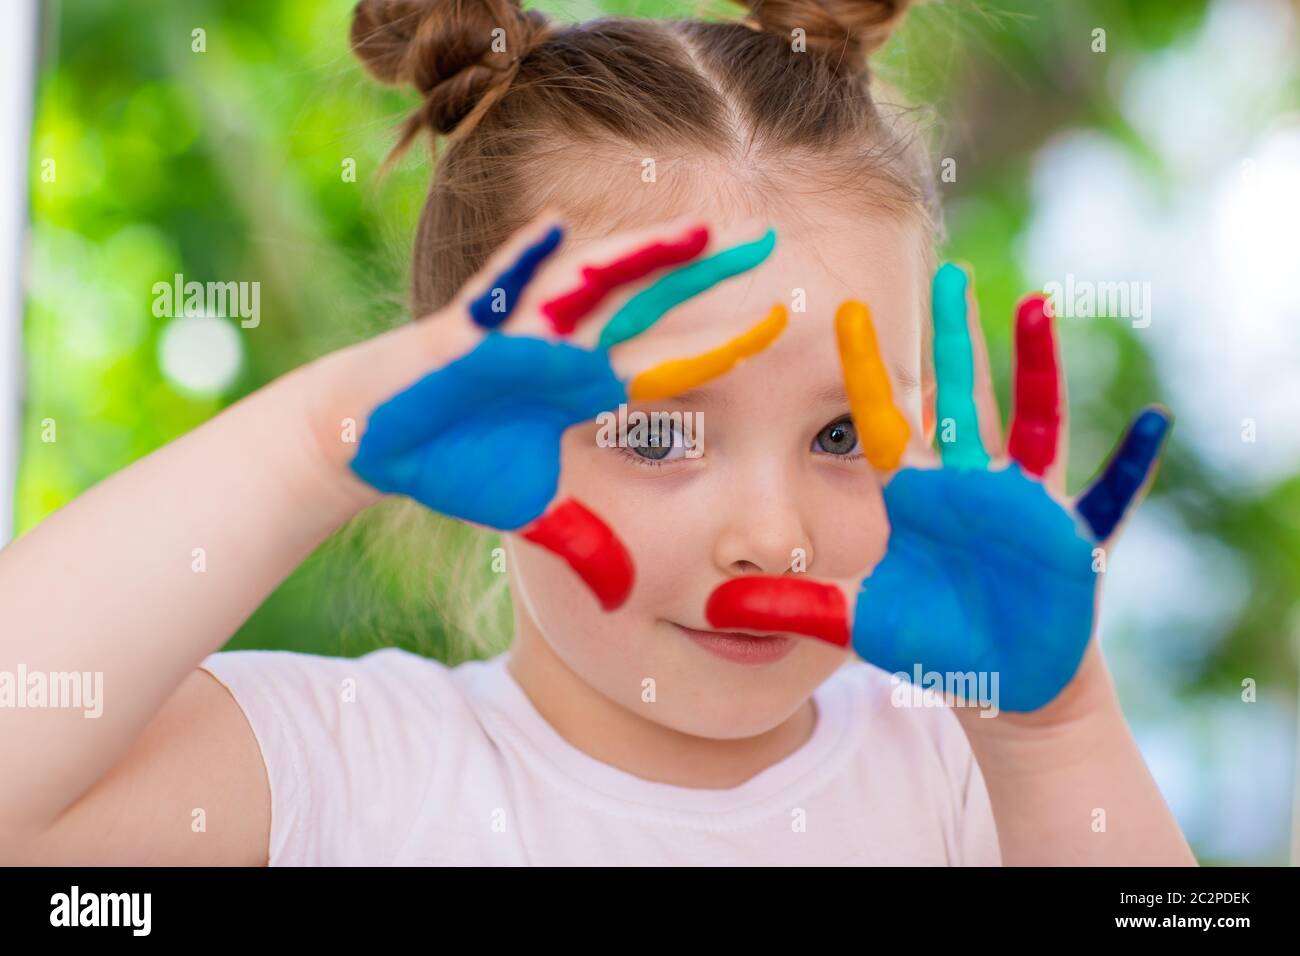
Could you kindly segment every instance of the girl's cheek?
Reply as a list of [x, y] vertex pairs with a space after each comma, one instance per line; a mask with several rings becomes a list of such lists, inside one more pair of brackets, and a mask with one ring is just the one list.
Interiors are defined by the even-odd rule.
[[607, 525], [630, 554], [634, 568], [633, 590], [625, 605], [612, 612], [603, 611], [583, 582], [559, 557], [513, 535], [516, 580], [542, 629], [558, 636], [561, 631], [573, 636], [606, 634], [609, 627], [629, 628], [654, 591], [655, 571], [673, 562], [669, 552], [672, 534], [667, 532], [669, 517], [648, 494], [635, 470], [639, 466], [623, 460], [620, 449], [597, 446], [595, 426], [583, 425], [569, 429], [562, 440], [560, 483], [553, 503], [576, 498]]
[[[559, 557], [515, 536], [511, 536], [509, 550], [511, 586], [518, 607], [548, 644], [578, 672], [586, 672], [586, 666], [607, 658], [624, 659], [638, 646], [639, 632], [637, 621], [643, 596], [639, 574], [630, 599], [614, 611], [605, 611], [590, 590]], [[616, 641], [610, 641], [610, 635], [619, 635]]]
[[516, 592], [543, 632], [554, 632], [557, 621], [563, 623], [565, 630], [572, 630], [572, 623], [583, 619], [585, 606], [591, 603], [594, 613], [602, 613], [592, 594], [562, 559], [512, 534], [510, 551], [512, 583]]
[[880, 479], [863, 461], [855, 465], [824, 463], [825, 470], [814, 482], [818, 499], [810, 510], [814, 516], [811, 530], [815, 549], [808, 571], [811, 576], [826, 578], [860, 577], [870, 571], [884, 557], [889, 537], [888, 517], [885, 510]]
[[678, 493], [689, 483], [689, 476], [677, 465], [656, 466], [637, 464], [625, 449], [598, 446], [595, 431], [583, 425], [566, 431], [561, 448], [561, 474], [557, 500], [569, 497], [578, 499], [601, 518], [627, 546], [635, 562], [638, 552], [648, 548], [654, 549], [661, 538], [689, 533], [689, 523], [683, 525], [683, 510], [690, 505], [691, 496]]

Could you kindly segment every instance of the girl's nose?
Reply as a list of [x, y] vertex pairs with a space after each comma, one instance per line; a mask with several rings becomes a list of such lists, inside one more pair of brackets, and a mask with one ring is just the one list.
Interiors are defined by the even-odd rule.
[[794, 481], [782, 476], [768, 475], [756, 480], [752, 472], [748, 479], [729, 486], [725, 501], [718, 503], [721, 519], [714, 545], [714, 559], [719, 570], [728, 575], [751, 574], [779, 575], [791, 571], [800, 572], [810, 570], [813, 559], [813, 545], [800, 512], [798, 490]]

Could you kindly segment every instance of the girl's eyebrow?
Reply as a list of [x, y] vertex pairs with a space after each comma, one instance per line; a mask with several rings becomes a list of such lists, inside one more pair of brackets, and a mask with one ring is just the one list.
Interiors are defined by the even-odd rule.
[[907, 394], [919, 388], [920, 383], [917, 377], [909, 370], [902, 367], [894, 366], [892, 369], [898, 385], [901, 394]]
[[663, 399], [661, 404], [677, 404], [700, 407], [713, 405], [712, 406], [724, 409], [730, 408], [734, 403], [726, 394], [706, 387], [697, 387]]
[[[813, 391], [809, 397], [818, 404], [831, 404], [847, 406], [849, 404], [846, 392], [842, 381], [821, 387]], [[919, 387], [919, 383], [915, 376], [906, 370], [894, 366], [893, 371], [899, 394], [907, 395]]]

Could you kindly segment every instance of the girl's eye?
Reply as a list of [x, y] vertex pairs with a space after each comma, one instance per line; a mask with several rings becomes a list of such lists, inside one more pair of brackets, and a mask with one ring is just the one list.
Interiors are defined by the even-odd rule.
[[679, 432], [669, 421], [658, 425], [652, 425], [643, 430], [639, 436], [629, 435], [627, 446], [630, 456], [642, 464], [655, 465], [684, 457], [685, 445]]
[[848, 456], [860, 450], [856, 429], [851, 417], [846, 417], [824, 427], [817, 435], [814, 441], [814, 450], [837, 456]]

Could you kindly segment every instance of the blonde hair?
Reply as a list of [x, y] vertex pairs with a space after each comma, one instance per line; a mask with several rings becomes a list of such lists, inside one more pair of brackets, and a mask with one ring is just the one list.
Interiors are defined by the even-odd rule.
[[[638, 176], [643, 155], [703, 156], [705, 176], [716, 168], [745, 169], [747, 193], [790, 206], [790, 180], [799, 199], [825, 192], [837, 198], [857, 196], [874, 211], [918, 216], [935, 232], [940, 220], [929, 160], [908, 110], [883, 105], [867, 59], [903, 18], [909, 0], [750, 0], [741, 21], [646, 20], [612, 17], [563, 26], [507, 0], [361, 0], [354, 9], [351, 48], [373, 76], [386, 83], [412, 86], [422, 102], [403, 125], [394, 155], [407, 148], [423, 129], [431, 132], [436, 167], [414, 241], [409, 308], [417, 318], [439, 310], [482, 267], [491, 251], [548, 203], [564, 211], [568, 222], [612, 228], [609, 198], [632, 167]], [[434, 514], [406, 498], [377, 505], [354, 529], [377, 549], [375, 560], [394, 577], [395, 594], [384, 616], [362, 623], [379, 643], [393, 640], [392, 621], [437, 618], [444, 642], [432, 652], [451, 661], [493, 653], [508, 645], [511, 618], [507, 577], [491, 569], [501, 538]], [[656, 208], [685, 198], [671, 186], [655, 193]], [[630, 221], [638, 214], [625, 203], [612, 218]], [[593, 184], [592, 160], [610, 181]]]

